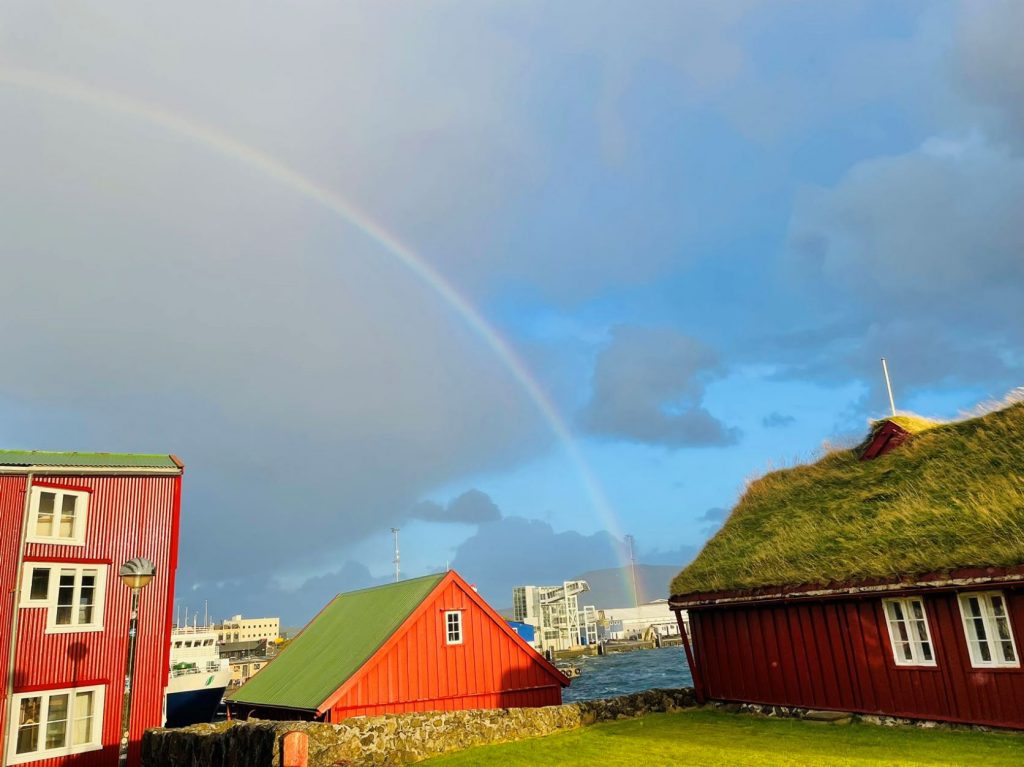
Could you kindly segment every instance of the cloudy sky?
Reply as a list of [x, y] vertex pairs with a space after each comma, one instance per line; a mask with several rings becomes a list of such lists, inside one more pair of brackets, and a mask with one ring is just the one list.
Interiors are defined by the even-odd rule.
[[621, 561], [623, 534], [633, 534], [641, 562], [681, 565], [714, 530], [751, 476], [811, 455], [825, 440], [847, 441], [886, 409], [878, 357], [889, 357], [899, 407], [946, 418], [1024, 382], [1024, 47], [1024, 3], [993, 2], [350, 2], [55, 5], [13, 0], [0, 11], [0, 323], [5, 349], [0, 386], [0, 445], [19, 448], [173, 452], [186, 462], [179, 600], [195, 609], [207, 598], [215, 615], [269, 613], [300, 622], [336, 591], [386, 579], [391, 571], [390, 526], [401, 527], [403, 573], [416, 575], [453, 565], [500, 607], [516, 581], [554, 581]]

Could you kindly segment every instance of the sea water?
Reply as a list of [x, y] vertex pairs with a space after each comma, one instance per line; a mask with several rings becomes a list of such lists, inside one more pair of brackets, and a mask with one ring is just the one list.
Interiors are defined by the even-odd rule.
[[575, 659], [571, 663], [580, 667], [582, 672], [563, 693], [563, 702], [569, 702], [617, 696], [654, 688], [676, 688], [693, 686], [683, 647], [677, 646], [650, 650], [641, 650]]

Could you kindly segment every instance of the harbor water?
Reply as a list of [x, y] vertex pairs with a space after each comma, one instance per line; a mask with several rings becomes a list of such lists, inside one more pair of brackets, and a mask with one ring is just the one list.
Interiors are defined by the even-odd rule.
[[683, 647], [678, 646], [666, 648], [617, 653], [600, 656], [584, 657], [571, 661], [583, 671], [563, 693], [563, 701], [567, 703], [575, 701], [612, 697], [654, 688], [675, 688], [692, 686], [692, 682]]

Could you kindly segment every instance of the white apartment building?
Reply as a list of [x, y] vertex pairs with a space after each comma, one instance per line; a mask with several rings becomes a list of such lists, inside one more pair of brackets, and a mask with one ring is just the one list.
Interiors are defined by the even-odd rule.
[[222, 644], [238, 642], [265, 640], [269, 643], [275, 642], [280, 634], [280, 619], [276, 617], [252, 618], [244, 618], [240, 615], [236, 615], [215, 627], [218, 633], [218, 643]]
[[534, 645], [543, 652], [550, 650], [564, 650], [583, 645], [594, 644], [598, 641], [597, 612], [593, 606], [579, 607], [579, 595], [589, 590], [589, 585], [584, 581], [567, 581], [559, 586], [521, 586], [513, 588], [513, 614], [514, 620], [534, 625], [536, 631]]

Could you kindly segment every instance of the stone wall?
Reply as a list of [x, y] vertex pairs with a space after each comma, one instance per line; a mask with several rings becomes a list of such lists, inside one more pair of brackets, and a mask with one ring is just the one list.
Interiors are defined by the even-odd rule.
[[290, 730], [303, 730], [309, 735], [309, 767], [399, 767], [445, 753], [483, 745], [546, 735], [596, 723], [695, 706], [692, 689], [650, 690], [617, 698], [568, 704], [553, 707], [418, 713], [354, 718], [334, 725], [310, 722], [235, 722], [176, 729], [156, 729], [144, 733], [142, 767], [279, 767], [281, 737]]

